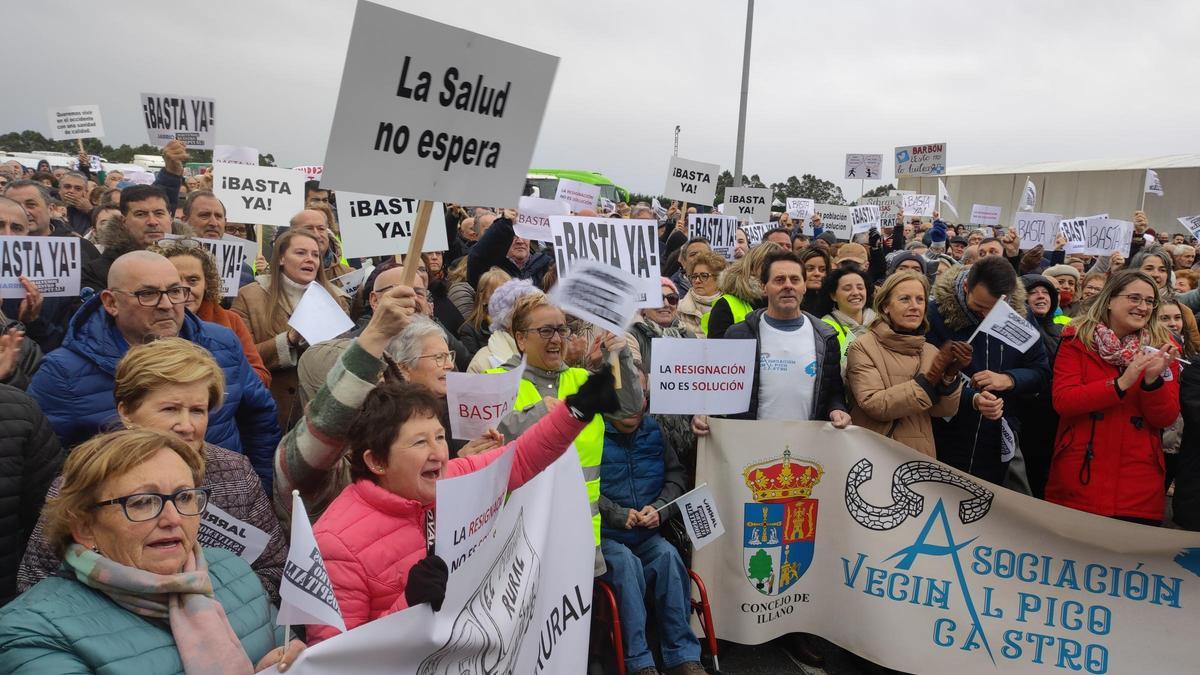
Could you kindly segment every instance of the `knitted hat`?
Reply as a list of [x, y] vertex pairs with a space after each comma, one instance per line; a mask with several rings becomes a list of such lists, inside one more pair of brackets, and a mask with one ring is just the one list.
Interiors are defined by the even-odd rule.
[[488, 304], [488, 311], [492, 331], [508, 330], [512, 309], [520, 298], [531, 293], [541, 292], [528, 280], [511, 279], [497, 287], [490, 298]]
[[837, 257], [832, 264], [837, 265], [845, 261], [853, 261], [864, 265], [868, 260], [868, 253], [866, 248], [860, 244], [850, 242], [842, 245], [838, 251]]
[[1064, 264], [1060, 264], [1049, 267], [1042, 272], [1043, 276], [1053, 278], [1065, 275], [1073, 277], [1078, 285], [1080, 278], [1080, 274], [1077, 269], [1069, 265]]
[[660, 286], [665, 286], [670, 288], [672, 292], [678, 294], [678, 289], [675, 283], [669, 278], [664, 276], [665, 277], [661, 277]]
[[823, 240], [831, 246], [837, 242], [836, 235], [831, 231], [825, 231], [820, 235], [816, 238]]
[[887, 274], [890, 275], [895, 273], [901, 263], [907, 261], [913, 261], [918, 263], [923, 271], [926, 265], [926, 260], [920, 255], [907, 251], [899, 251], [887, 257]]

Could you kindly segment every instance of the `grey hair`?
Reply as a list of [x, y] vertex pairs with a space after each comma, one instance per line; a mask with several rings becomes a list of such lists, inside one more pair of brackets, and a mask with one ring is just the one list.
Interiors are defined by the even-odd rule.
[[89, 180], [87, 176], [80, 172], [76, 171], [68, 171], [62, 178], [70, 177], [74, 178], [78, 178], [82, 180], [86, 185]]
[[436, 336], [445, 338], [445, 334], [441, 326], [426, 316], [416, 314], [411, 317], [409, 325], [390, 341], [386, 349], [387, 354], [400, 366], [413, 367], [421, 356], [422, 348], [421, 344], [427, 337]]
[[3, 192], [3, 196], [8, 196], [9, 192], [15, 188], [28, 187], [32, 187], [36, 188], [44, 204], [49, 206], [51, 202], [51, 195], [48, 188], [36, 181], [29, 179], [18, 179], [10, 182], [5, 188]]
[[[631, 219], [648, 219], [657, 220], [657, 215], [651, 207], [639, 205], [633, 208], [630, 214]], [[640, 214], [645, 214], [647, 218], [639, 218]]]

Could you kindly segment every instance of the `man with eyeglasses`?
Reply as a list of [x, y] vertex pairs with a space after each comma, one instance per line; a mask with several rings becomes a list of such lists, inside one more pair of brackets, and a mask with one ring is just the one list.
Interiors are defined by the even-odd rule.
[[132, 251], [113, 261], [105, 289], [86, 301], [70, 321], [62, 347], [46, 355], [29, 388], [29, 393], [39, 404], [64, 445], [71, 448], [99, 431], [117, 417], [112, 391], [116, 365], [130, 346], [167, 337], [182, 337], [210, 351], [222, 369], [226, 380], [226, 403], [210, 417], [206, 441], [247, 455], [269, 492], [273, 475], [271, 463], [280, 436], [274, 400], [245, 358], [240, 341], [229, 328], [202, 321], [184, 310], [191, 290], [181, 283], [178, 271], [168, 259], [148, 251]]

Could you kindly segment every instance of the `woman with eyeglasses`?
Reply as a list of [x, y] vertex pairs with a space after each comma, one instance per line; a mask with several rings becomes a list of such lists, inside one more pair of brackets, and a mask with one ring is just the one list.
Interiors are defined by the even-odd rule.
[[[539, 420], [551, 414], [566, 399], [579, 390], [588, 377], [587, 370], [568, 366], [565, 360], [571, 330], [561, 309], [550, 303], [542, 292], [532, 292], [521, 297], [511, 309], [510, 326], [519, 352], [499, 367], [487, 372], [503, 372], [516, 368], [524, 357], [527, 363], [513, 408], [500, 422], [499, 431], [506, 438], [515, 438], [529, 429]], [[605, 424], [602, 416], [594, 415], [574, 440], [587, 486], [596, 550], [597, 574], [604, 572], [603, 558], [599, 552], [600, 517], [597, 502], [599, 495], [599, 468], [602, 455]], [[618, 353], [621, 387], [617, 390], [620, 408], [612, 414], [612, 419], [623, 419], [640, 414], [644, 401], [639, 372], [624, 337], [606, 332], [601, 340], [604, 364], [611, 363], [609, 354]]]
[[[203, 456], [206, 466], [203, 481], [198, 485], [207, 489], [210, 502], [230, 517], [228, 526], [251, 534], [264, 546], [249, 562], [273, 601], [278, 602], [278, 589], [287, 550], [283, 534], [267, 494], [245, 455], [204, 442], [210, 411], [220, 407], [225, 392], [223, 373], [205, 349], [179, 338], [167, 338], [131, 348], [117, 365], [114, 393], [121, 426], [127, 429], [151, 429], [175, 436]], [[63, 562], [46, 535], [46, 521], [44, 516], [33, 530], [18, 574], [18, 590], [23, 591], [55, 573]], [[217, 530], [202, 530], [201, 541], [239, 553], [239, 543]], [[46, 498], [52, 498], [60, 493], [62, 477], [54, 481]]]
[[281, 429], [287, 430], [302, 414], [299, 404], [297, 365], [300, 356], [308, 345], [296, 330], [288, 325], [288, 321], [310, 283], [317, 282], [335, 299], [343, 311], [348, 311], [348, 302], [344, 294], [328, 281], [321, 263], [320, 244], [310, 232], [292, 227], [277, 238], [274, 245], [268, 274], [256, 276], [255, 282], [242, 287], [231, 307], [249, 326], [264, 365], [271, 371], [271, 393], [276, 401]]
[[247, 360], [268, 389], [271, 383], [271, 374], [264, 364], [256, 346], [254, 338], [246, 324], [239, 315], [220, 306], [221, 296], [221, 279], [218, 273], [215, 259], [196, 239], [190, 238], [162, 239], [149, 249], [169, 259], [179, 272], [182, 283], [192, 290], [186, 307], [201, 320], [224, 326], [233, 331], [240, 341]]
[[1163, 521], [1165, 467], [1160, 434], [1180, 415], [1178, 347], [1156, 315], [1159, 298], [1154, 279], [1136, 269], [1118, 272], [1063, 332], [1053, 371], [1053, 404], [1060, 417], [1045, 495], [1048, 501], [1100, 515], [1156, 526]]
[[680, 299], [678, 307], [678, 316], [681, 325], [691, 331], [698, 337], [706, 337], [707, 317], [717, 299], [721, 297], [718, 285], [720, 275], [727, 265], [723, 257], [711, 251], [707, 251], [699, 254], [688, 263], [687, 277], [691, 287], [685, 295]]
[[643, 373], [649, 374], [652, 357], [652, 341], [656, 338], [696, 338], [695, 333], [681, 325], [677, 312], [679, 301], [678, 291], [674, 283], [666, 277], [661, 277], [661, 291], [664, 304], [658, 308], [640, 310], [637, 320], [628, 329], [626, 339], [634, 360]]

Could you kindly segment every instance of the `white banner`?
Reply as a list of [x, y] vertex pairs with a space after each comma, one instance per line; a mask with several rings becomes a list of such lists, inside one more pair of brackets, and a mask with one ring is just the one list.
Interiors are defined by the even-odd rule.
[[290, 219], [304, 209], [304, 175], [295, 170], [225, 163], [213, 164], [214, 194], [225, 204], [227, 221], [238, 223], [272, 225], [282, 227], [289, 227]]
[[1102, 245], [1111, 244], [1114, 237], [1119, 236], [1119, 233], [1114, 233], [1104, 224], [1108, 220], [1108, 214], [1101, 214], [1093, 216], [1060, 220], [1060, 229], [1067, 239], [1065, 250], [1067, 254], [1082, 253], [1088, 255], [1097, 255], [1108, 254], [1121, 248], [1103, 248]]
[[600, 186], [567, 179], [559, 179], [554, 200], [567, 203], [573, 213], [588, 209], [595, 209], [600, 192]]
[[728, 260], [734, 260], [735, 239], [739, 221], [737, 217], [730, 215], [704, 214], [688, 214], [688, 238], [703, 237], [708, 240], [713, 251], [721, 255]]
[[932, 218], [936, 207], [937, 198], [933, 195], [917, 194], [905, 194], [901, 196], [901, 205], [902, 211], [905, 216], [910, 218], [915, 216], [919, 217]]
[[212, 163], [228, 163], [245, 165], [250, 166], [259, 166], [259, 153], [257, 148], [243, 146], [221, 145], [219, 144], [214, 147], [212, 158]]
[[0, 236], [0, 299], [15, 298], [24, 298], [26, 293], [18, 278], [25, 275], [44, 297], [79, 297], [81, 269], [79, 237], [21, 236]]
[[590, 260], [582, 259], [576, 261], [568, 272], [561, 276], [549, 294], [550, 300], [566, 314], [583, 319], [602, 329], [621, 336], [633, 317], [639, 294], [637, 279], [623, 269]]
[[882, 154], [847, 154], [846, 157], [844, 178], [848, 179], [869, 180], [881, 180], [882, 162]]
[[860, 205], [851, 208], [852, 232], [853, 235], [867, 233], [873, 228], [877, 229], [881, 227], [881, 211], [879, 207], [874, 205]]
[[695, 554], [693, 567], [706, 583], [718, 638], [755, 645], [794, 631], [817, 634], [880, 665], [906, 672], [939, 675], [971, 673], [1186, 673], [1195, 669], [1194, 635], [1200, 628], [1200, 534], [1125, 523], [1053, 505], [979, 481], [885, 437], [857, 427], [839, 430], [820, 422], [754, 422], [714, 419], [698, 450], [697, 482], [710, 485], [721, 519], [736, 529]]
[[388, 195], [401, 187], [406, 194], [433, 201], [513, 207], [522, 191], [559, 58], [363, 0], [359, 0], [351, 29], [340, 88], [325, 156], [323, 182], [330, 188]]
[[849, 206], [822, 204], [815, 204], [814, 213], [821, 216], [821, 224], [824, 230], [833, 232], [839, 241], [849, 241], [852, 235], [851, 215]]
[[203, 546], [228, 550], [235, 553], [249, 563], [254, 563], [265, 549], [270, 540], [270, 534], [229, 514], [214, 504], [209, 502], [202, 516], [198, 531], [197, 540]]
[[[769, 223], [741, 224], [740, 229], [746, 234], [748, 247], [752, 247], [761, 242], [766, 232], [776, 227], [777, 223]], [[808, 228], [804, 231], [810, 232], [812, 228]]]
[[559, 280], [568, 274], [576, 260], [590, 260], [621, 269], [639, 278], [639, 294], [637, 308], [657, 308], [662, 306], [660, 261], [658, 245], [657, 221], [569, 216], [550, 216], [550, 223]]
[[452, 576], [473, 555], [480, 550], [480, 545], [491, 531], [503, 508], [511, 471], [515, 445], [511, 445], [483, 469], [451, 478], [436, 481], [436, 502], [435, 553], [445, 561]]
[[944, 175], [946, 171], [946, 143], [935, 143], [912, 146], [900, 146], [895, 148], [895, 173], [897, 178], [904, 176]]
[[1000, 225], [1002, 210], [1000, 206], [996, 206], [979, 204], [973, 204], [970, 219], [970, 223], [983, 226], [989, 226], [996, 227]]
[[[389, 255], [406, 254], [410, 248], [412, 229], [415, 224], [419, 202], [416, 198], [382, 196], [342, 191], [337, 193], [337, 213], [341, 231], [343, 255], [348, 258], [360, 258]], [[422, 248], [423, 252], [448, 250], [445, 211], [441, 203], [434, 203]]]
[[1041, 244], [1046, 251], [1054, 250], [1057, 237], [1060, 231], [1058, 223], [1062, 220], [1061, 215], [1021, 211], [1014, 215], [1014, 226], [1020, 239], [1020, 250], [1029, 250]]
[[354, 324], [341, 307], [325, 288], [316, 281], [311, 281], [288, 320], [288, 326], [295, 329], [311, 346], [333, 338], [353, 328]]
[[730, 187], [725, 189], [724, 202], [726, 215], [735, 216], [745, 222], [762, 222], [769, 221], [771, 216], [772, 191], [768, 188], [738, 188]]
[[670, 163], [668, 175], [663, 195], [668, 198], [692, 204], [711, 205], [715, 197], [716, 185], [720, 171], [719, 165], [694, 161], [672, 156]]
[[172, 140], [179, 140], [192, 149], [215, 149], [215, 102], [212, 98], [141, 93], [142, 110], [150, 144], [163, 147]]
[[423, 675], [458, 675], [462, 673], [586, 673], [591, 619], [594, 552], [589, 507], [577, 453], [568, 448], [564, 456], [530, 482], [511, 493], [491, 533], [449, 580], [444, 605], [436, 614], [425, 603], [376, 620], [304, 650], [288, 672], [298, 675], [376, 675], [380, 673], [419, 673]]
[[649, 377], [650, 411], [655, 414], [735, 414], [749, 410], [755, 368], [756, 340], [707, 340], [676, 338], [653, 338], [652, 343], [652, 360]]
[[569, 205], [565, 202], [529, 196], [522, 196], [519, 200], [517, 221], [514, 225], [514, 231], [516, 235], [525, 239], [548, 242], [552, 241], [550, 227], [549, 216], [556, 215], [569, 215], [571, 210]]
[[787, 198], [786, 203], [786, 208], [787, 212], [791, 218], [804, 221], [810, 218], [814, 211], [815, 202], [813, 199], [801, 198]]
[[69, 140], [79, 138], [100, 138], [104, 136], [104, 130], [98, 105], [78, 105], [58, 108], [51, 108], [47, 110], [50, 132], [50, 137], [54, 140]]
[[894, 227], [896, 223], [896, 219], [902, 205], [902, 198], [898, 196], [889, 196], [885, 197], [866, 197], [858, 199], [858, 204], [863, 205], [874, 205], [880, 207], [880, 222], [881, 228], [887, 228]]
[[447, 372], [447, 392], [446, 397], [452, 438], [462, 440], [475, 440], [490, 428], [498, 427], [503, 416], [512, 409], [525, 368], [525, 363], [523, 359], [520, 366], [503, 373], [467, 373]]

